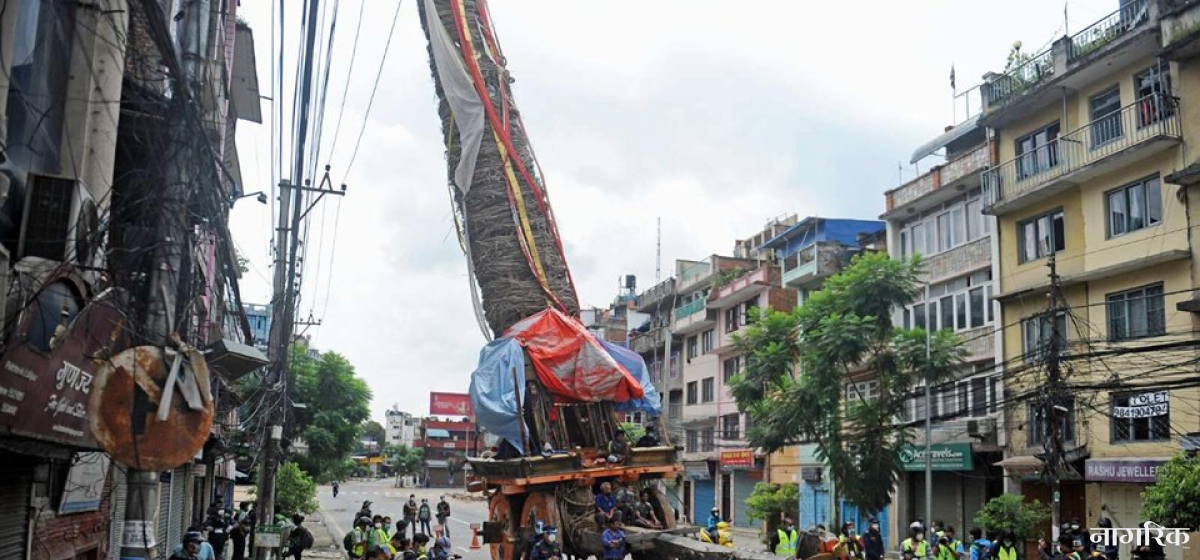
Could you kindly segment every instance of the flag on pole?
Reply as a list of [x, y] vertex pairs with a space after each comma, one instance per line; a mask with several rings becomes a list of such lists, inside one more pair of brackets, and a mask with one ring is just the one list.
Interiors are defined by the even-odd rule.
[[956, 90], [955, 75], [955, 69], [953, 63], [952, 65], [949, 78], [950, 78], [950, 83], [952, 90]]

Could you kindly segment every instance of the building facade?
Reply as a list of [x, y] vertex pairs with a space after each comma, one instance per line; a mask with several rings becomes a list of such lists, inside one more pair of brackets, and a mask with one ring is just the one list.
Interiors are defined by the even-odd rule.
[[[1187, 358], [1194, 350], [1172, 351], [1169, 346], [1194, 341], [1195, 318], [1187, 311], [1195, 283], [1194, 209], [1189, 184], [1189, 166], [1197, 160], [1195, 108], [1200, 91], [1200, 78], [1195, 61], [1198, 3], [1163, 0], [1125, 0], [1113, 5], [1114, 12], [999, 73], [986, 75], [981, 90], [984, 105], [979, 124], [991, 130], [991, 168], [983, 173], [983, 210], [996, 217], [997, 261], [994, 290], [1002, 309], [1005, 377], [1006, 482], [1009, 490], [1048, 502], [1052, 494], [1042, 474], [1052, 441], [1062, 441], [1065, 472], [1060, 488], [1062, 519], [1078, 518], [1089, 528], [1103, 515], [1122, 528], [1136, 525], [1141, 509], [1141, 490], [1154, 479], [1153, 469], [1180, 450], [1188, 434], [1200, 431], [1200, 417], [1186, 403], [1197, 399], [1196, 389], [1169, 387], [1171, 381], [1195, 372]], [[1064, 379], [1076, 388], [1069, 397], [1046, 397], [1045, 379], [1051, 363], [1060, 363]], [[1179, 547], [1167, 547], [1168, 558], [1180, 557]], [[1052, 311], [1046, 300], [1060, 303]]]
[[385, 411], [385, 435], [387, 444], [396, 445], [402, 445], [412, 448], [416, 440], [420, 422], [420, 418], [406, 412], [401, 411], [396, 407]]
[[[982, 174], [990, 162], [990, 146], [986, 129], [973, 118], [950, 128], [915, 152], [913, 162], [928, 158], [934, 151], [944, 151], [945, 160], [918, 177], [886, 192], [886, 211], [881, 218], [887, 221], [890, 255], [898, 260], [918, 256], [923, 260], [922, 287], [917, 299], [894, 317], [898, 327], [954, 331], [964, 343], [966, 355], [955, 378], [931, 389], [929, 412], [932, 419], [930, 450], [933, 457], [955, 458], [934, 461], [932, 503], [926, 507], [923, 421], [926, 415], [924, 394], [914, 396], [900, 420], [914, 426], [913, 452], [905, 455], [905, 471], [896, 488], [893, 530], [902, 535], [911, 522], [931, 511], [932, 517], [965, 532], [987, 500], [1003, 493], [1003, 471], [994, 465], [1003, 459], [1002, 375], [996, 361], [1000, 307], [994, 303], [995, 218], [983, 213]], [[878, 388], [869, 380], [860, 380], [847, 387], [847, 394], [869, 394]]]

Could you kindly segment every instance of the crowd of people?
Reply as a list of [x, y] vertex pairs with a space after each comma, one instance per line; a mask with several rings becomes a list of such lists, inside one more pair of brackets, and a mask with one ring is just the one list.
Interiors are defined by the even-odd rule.
[[[461, 557], [452, 553], [448, 520], [451, 515], [450, 505], [443, 495], [435, 506], [431, 506], [426, 498], [419, 501], [411, 494], [402, 509], [402, 516], [394, 522], [390, 515], [371, 514], [371, 501], [364, 502], [353, 523], [354, 529], [345, 535], [342, 545], [352, 560], [453, 560]], [[435, 518], [437, 522], [436, 527], [431, 524]]]
[[[252, 502], [243, 502], [236, 511], [224, 509], [221, 501], [214, 501], [206, 511], [204, 524], [191, 526], [183, 537], [181, 542], [173, 548], [170, 559], [177, 560], [246, 560], [257, 521], [257, 515]], [[298, 527], [303, 520], [302, 516], [296, 524]], [[294, 557], [299, 560], [298, 552]], [[288, 555], [293, 556], [289, 549]]]

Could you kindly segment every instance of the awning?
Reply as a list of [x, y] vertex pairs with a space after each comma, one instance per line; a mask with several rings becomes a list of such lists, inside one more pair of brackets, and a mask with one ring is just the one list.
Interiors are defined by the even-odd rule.
[[251, 28], [238, 25], [236, 29], [233, 64], [231, 75], [230, 94], [238, 119], [262, 123], [262, 117], [254, 48], [254, 40]]
[[1041, 469], [1044, 464], [1042, 460], [1034, 456], [1012, 456], [993, 464], [1011, 472], [1022, 473], [1034, 471]]
[[448, 430], [442, 429], [426, 429], [426, 438], [445, 439], [449, 439], [451, 436]]
[[685, 462], [685, 476], [692, 480], [708, 480], [711, 479], [707, 462]]
[[956, 140], [970, 133], [978, 128], [978, 123], [979, 115], [976, 115], [940, 135], [933, 140], [921, 146], [914, 152], [910, 163], [914, 163], [946, 146]]

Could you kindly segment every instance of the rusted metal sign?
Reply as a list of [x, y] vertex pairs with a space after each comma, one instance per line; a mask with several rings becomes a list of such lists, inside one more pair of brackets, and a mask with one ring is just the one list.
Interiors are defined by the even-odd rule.
[[[154, 346], [139, 346], [128, 349], [113, 357], [98, 372], [91, 395], [90, 430], [102, 447], [119, 463], [130, 468], [152, 471], [168, 471], [189, 462], [202, 448], [209, 436], [214, 416], [214, 403], [210, 390], [209, 372], [202, 353], [194, 349], [185, 350], [181, 356]], [[159, 419], [160, 403], [169, 398], [164, 421]]]
[[48, 281], [24, 311], [0, 361], [0, 433], [9, 433], [90, 450], [99, 446], [88, 429], [89, 399], [94, 389], [94, 376], [108, 356], [128, 346], [121, 312], [110, 301], [94, 301], [75, 314], [82, 293], [86, 293], [81, 281], [63, 272]]

